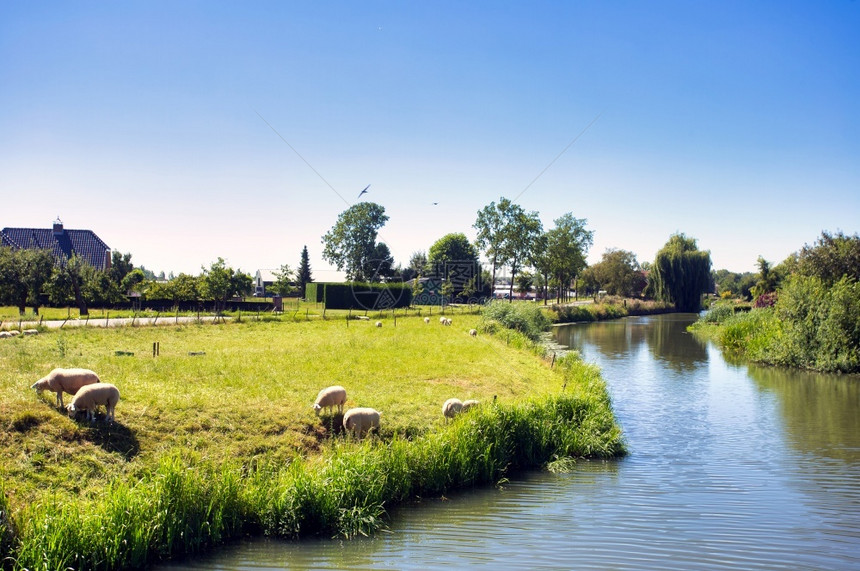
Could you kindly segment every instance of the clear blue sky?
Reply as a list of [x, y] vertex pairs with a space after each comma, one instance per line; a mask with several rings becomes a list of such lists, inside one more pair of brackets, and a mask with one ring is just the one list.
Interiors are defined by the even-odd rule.
[[[540, 214], [546, 229], [566, 211], [586, 220], [595, 237], [588, 261], [597, 262], [608, 247], [629, 250], [648, 262], [675, 231], [685, 233], [711, 252], [714, 268], [753, 272], [758, 255], [776, 263], [827, 231], [860, 231], [860, 1], [582, 2], [368, 2], [4, 2], [0, 3], [0, 227], [47, 227], [58, 215], [69, 228], [91, 228], [114, 249], [133, 254], [132, 262], [156, 271], [197, 273], [220, 256], [244, 271], [298, 264], [301, 247], [307, 244], [317, 280], [334, 276], [321, 258], [322, 236], [369, 183], [367, 198], [383, 205], [391, 218], [380, 234], [401, 264], [448, 232], [465, 232], [471, 239], [477, 211], [503, 195]], [[546, 169], [578, 134], [576, 142]]]

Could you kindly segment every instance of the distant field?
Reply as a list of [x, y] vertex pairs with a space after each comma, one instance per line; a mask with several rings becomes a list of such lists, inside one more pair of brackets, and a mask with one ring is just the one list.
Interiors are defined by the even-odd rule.
[[[331, 417], [316, 418], [311, 407], [319, 388], [338, 383], [348, 388], [348, 407], [371, 406], [383, 412], [382, 437], [413, 436], [442, 421], [441, 403], [450, 396], [509, 402], [527, 396], [560, 392], [562, 378], [544, 362], [488, 336], [470, 337], [467, 331], [478, 323], [478, 316], [455, 314], [452, 328], [414, 317], [382, 318], [383, 326], [376, 329], [373, 322], [341, 319], [236, 323], [153, 328], [67, 329], [34, 336], [0, 340], [0, 460], [0, 477], [14, 507], [47, 496], [99, 494], [99, 487], [118, 477], [124, 478], [151, 469], [161, 457], [177, 450], [189, 451], [217, 463], [224, 460], [288, 459], [298, 452], [312, 452], [331, 436]], [[54, 393], [44, 393], [40, 399], [28, 387], [36, 380], [57, 366], [92, 368], [106, 382], [117, 384], [122, 394], [113, 427], [75, 423], [53, 407]], [[161, 355], [152, 357], [156, 341]]]

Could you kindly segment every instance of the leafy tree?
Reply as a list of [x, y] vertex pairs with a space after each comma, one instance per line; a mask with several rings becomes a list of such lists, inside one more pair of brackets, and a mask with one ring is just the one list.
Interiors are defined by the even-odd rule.
[[568, 299], [569, 284], [587, 267], [586, 259], [587, 253], [593, 242], [593, 231], [586, 229], [586, 219], [575, 218], [570, 212], [554, 220], [554, 228], [546, 232], [545, 238], [541, 240], [539, 260], [537, 267], [548, 275], [552, 275], [555, 283], [558, 287], [557, 301], [562, 302]]
[[501, 251], [511, 268], [510, 301], [513, 301], [513, 288], [517, 273], [531, 260], [533, 247], [543, 232], [542, 225], [537, 212], [526, 213], [519, 205], [512, 205], [507, 214], [507, 224], [503, 232], [504, 240], [502, 244]]
[[134, 268], [123, 276], [121, 283], [121, 288], [123, 292], [129, 292], [136, 291], [142, 293], [141, 290], [143, 286], [147, 281], [145, 274], [140, 268]]
[[[432, 273], [451, 284], [450, 294], [446, 294], [454, 297], [462, 295], [469, 281], [481, 274], [478, 252], [463, 233], [450, 233], [437, 240], [431, 247], [427, 259], [427, 263]], [[477, 283], [472, 285], [477, 289]]]
[[485, 252], [492, 265], [492, 284], [495, 284], [497, 266], [506, 264], [508, 260], [503, 250], [503, 246], [505, 242], [505, 229], [508, 223], [508, 213], [513, 205], [510, 200], [501, 197], [498, 204], [492, 202], [479, 211], [476, 221], [472, 226], [478, 231], [476, 240], [477, 246]]
[[230, 295], [237, 295], [243, 297], [250, 296], [253, 291], [254, 285], [254, 279], [250, 274], [243, 272], [240, 268], [232, 275], [230, 286]]
[[812, 246], [804, 245], [797, 257], [797, 272], [801, 275], [818, 277], [826, 284], [832, 284], [844, 276], [850, 277], [860, 281], [860, 237], [856, 233], [852, 236], [847, 236], [839, 230], [835, 235], [823, 230], [821, 237]]
[[657, 299], [675, 304], [677, 311], [688, 312], [697, 312], [701, 307], [701, 295], [707, 291], [710, 280], [710, 269], [711, 263], [709, 251], [698, 251], [696, 240], [679, 233], [671, 236], [669, 240], [657, 254], [651, 272], [651, 279]]
[[108, 271], [110, 278], [117, 286], [121, 286], [123, 279], [135, 268], [131, 262], [132, 255], [130, 253], [122, 254], [118, 251], [113, 251], [112, 254], [111, 265]]
[[601, 262], [593, 265], [590, 269], [600, 288], [604, 290], [610, 295], [629, 297], [635, 297], [641, 294], [645, 286], [645, 280], [634, 252], [616, 249], [609, 249], [603, 255]]
[[41, 296], [44, 285], [50, 280], [54, 267], [54, 259], [52, 253], [48, 250], [34, 249], [24, 249], [14, 250], [10, 248], [1, 248], [0, 253], [0, 300], [17, 305], [20, 314], [24, 314], [28, 301], [37, 315], [41, 304]]
[[403, 281], [408, 281], [416, 278], [422, 275], [426, 274], [428, 265], [427, 256], [424, 251], [416, 251], [410, 256], [409, 265], [401, 270], [401, 276]]
[[367, 262], [364, 274], [369, 281], [374, 282], [379, 282], [391, 277], [394, 273], [394, 260], [386, 243], [380, 242], [374, 248]]
[[712, 277], [715, 284], [716, 292], [719, 296], [724, 298], [737, 297], [749, 300], [752, 298], [751, 289], [756, 284], [756, 278], [751, 272], [735, 273], [725, 269], [721, 269], [714, 272]]
[[383, 206], [372, 202], [362, 202], [349, 208], [340, 214], [336, 223], [321, 239], [324, 246], [323, 258], [336, 266], [338, 270], [345, 271], [348, 279], [355, 281], [367, 281], [370, 277], [365, 273], [369, 267], [368, 261], [373, 258], [378, 231], [388, 219]]
[[268, 288], [270, 292], [280, 296], [285, 296], [295, 290], [292, 284], [293, 277], [293, 273], [288, 265], [283, 264], [278, 271], [273, 272], [276, 278], [275, 282]]
[[535, 281], [534, 277], [531, 272], [525, 271], [521, 271], [517, 276], [516, 280], [516, 284], [517, 290], [520, 294], [528, 294], [533, 286]]
[[300, 264], [296, 274], [297, 281], [300, 289], [300, 294], [302, 298], [306, 298], [306, 284], [313, 282], [307, 247], [306, 244], [303, 248], [301, 253]]
[[226, 305], [227, 298], [233, 293], [233, 278], [235, 273], [233, 269], [227, 266], [225, 260], [219, 256], [216, 262], [212, 262], [209, 269], [202, 267], [202, 292], [203, 296], [215, 302], [215, 307], [216, 311], [221, 311]]

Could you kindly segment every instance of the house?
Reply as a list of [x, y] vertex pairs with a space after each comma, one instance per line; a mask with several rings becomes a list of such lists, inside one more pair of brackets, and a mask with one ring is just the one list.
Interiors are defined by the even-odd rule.
[[0, 232], [0, 246], [16, 249], [47, 249], [52, 252], [58, 265], [65, 265], [66, 261], [74, 254], [98, 270], [105, 271], [110, 268], [111, 260], [111, 250], [92, 230], [81, 230], [65, 229], [59, 217], [53, 224], [52, 229], [30, 228], [3, 228]]
[[272, 285], [279, 279], [275, 272], [279, 272], [281, 270], [267, 269], [258, 269], [256, 272], [254, 282], [254, 297], [267, 297], [267, 288]]

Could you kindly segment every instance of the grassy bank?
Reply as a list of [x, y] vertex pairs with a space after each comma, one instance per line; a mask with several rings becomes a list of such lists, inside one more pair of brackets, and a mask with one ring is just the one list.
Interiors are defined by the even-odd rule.
[[[201, 551], [244, 533], [351, 535], [370, 532], [384, 521], [385, 507], [409, 497], [437, 494], [453, 487], [495, 482], [510, 470], [544, 464], [558, 456], [615, 456], [623, 449], [602, 381], [594, 369], [573, 359], [551, 369], [547, 362], [512, 348], [496, 336], [467, 334], [480, 318], [455, 315], [452, 328], [414, 318], [386, 319], [380, 329], [365, 321], [249, 322], [216, 325], [59, 331], [0, 343], [0, 477], [6, 494], [0, 509], [12, 516], [0, 519], [0, 548], [15, 533], [6, 568], [90, 568], [139, 567], [174, 555]], [[76, 424], [53, 408], [53, 394], [37, 397], [26, 387], [55, 366], [88, 366], [119, 387], [123, 396], [114, 426]], [[382, 434], [365, 444], [348, 443], [337, 432], [339, 417], [315, 417], [310, 407], [319, 387], [341, 383], [349, 391], [348, 406], [371, 406], [383, 412]], [[445, 426], [440, 403], [450, 397], [482, 399], [486, 406]], [[159, 342], [160, 355], [152, 356], [152, 343]]]
[[631, 316], [661, 314], [675, 312], [673, 304], [658, 301], [607, 297], [596, 303], [591, 303], [576, 305], [553, 305], [547, 311], [547, 315], [553, 323], [591, 322], [615, 319]]
[[693, 333], [712, 339], [728, 352], [759, 363], [834, 373], [860, 373], [860, 282], [843, 278], [831, 287], [824, 287], [818, 279], [794, 278], [786, 281], [774, 306], [757, 308], [744, 312], [738, 312], [730, 305], [716, 305], [691, 326]]

